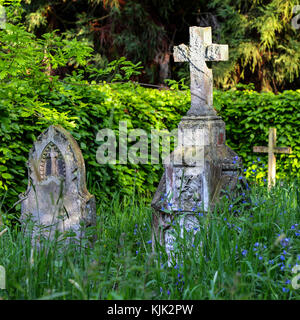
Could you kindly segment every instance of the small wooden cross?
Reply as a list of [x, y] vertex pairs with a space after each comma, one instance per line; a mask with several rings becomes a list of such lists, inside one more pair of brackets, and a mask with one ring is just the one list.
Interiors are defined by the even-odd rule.
[[174, 47], [174, 51], [173, 54], [175, 62], [183, 62], [188, 61], [190, 65], [191, 91], [191, 108], [186, 115], [199, 116], [215, 116], [216, 112], [213, 108], [213, 79], [212, 70], [206, 66], [206, 61], [223, 61], [228, 60], [228, 45], [212, 44], [212, 34], [211, 27], [201, 28], [203, 27], [189, 27], [190, 43], [188, 47], [184, 44]]
[[268, 153], [268, 186], [269, 190], [272, 186], [275, 186], [276, 176], [276, 160], [275, 153], [282, 153], [289, 154], [293, 153], [291, 147], [276, 147], [276, 128], [269, 128], [269, 136], [268, 147], [260, 146], [254, 146], [253, 149], [254, 152], [267, 153]]

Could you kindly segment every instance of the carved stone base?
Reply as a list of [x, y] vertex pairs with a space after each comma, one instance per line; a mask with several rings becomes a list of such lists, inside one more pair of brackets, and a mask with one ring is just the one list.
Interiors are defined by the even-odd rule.
[[[165, 161], [165, 171], [159, 185], [152, 202], [152, 206], [156, 212], [153, 215], [153, 241], [158, 240], [161, 245], [165, 245], [167, 250], [171, 250], [170, 244], [165, 242], [170, 240], [171, 219], [170, 215], [177, 215], [188, 214], [191, 216], [197, 211], [206, 212], [214, 207], [222, 195], [222, 190], [228, 189], [233, 191], [238, 181], [238, 169], [242, 165], [235, 152], [225, 145], [225, 124], [220, 117], [209, 117], [184, 117], [179, 125], [179, 131], [178, 136], [179, 145]], [[190, 222], [187, 223], [182, 220], [182, 227], [186, 229]], [[189, 221], [193, 221], [194, 226], [197, 227], [197, 222], [190, 217]], [[167, 215], [165, 211], [173, 213]]]

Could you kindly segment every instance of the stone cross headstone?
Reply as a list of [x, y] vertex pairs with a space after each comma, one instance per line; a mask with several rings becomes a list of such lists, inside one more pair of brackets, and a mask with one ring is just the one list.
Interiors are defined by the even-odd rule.
[[191, 107], [187, 114], [187, 115], [202, 116], [215, 116], [216, 112], [213, 108], [213, 81], [212, 70], [207, 67], [206, 61], [224, 61], [228, 60], [228, 45], [212, 44], [212, 37], [211, 28], [190, 27], [189, 31], [190, 39], [190, 43], [189, 47], [184, 44], [174, 47], [174, 52], [173, 54], [175, 62], [189, 62], [190, 68], [190, 79], [191, 85], [190, 89], [191, 93]]
[[152, 243], [154, 248], [156, 241], [165, 246], [170, 262], [174, 248], [173, 244], [175, 240], [173, 224], [174, 218], [178, 217], [182, 235], [185, 230], [199, 230], [199, 224], [195, 212], [201, 210], [204, 214], [213, 207], [220, 197], [224, 189], [234, 190], [238, 180], [238, 169], [241, 163], [236, 153], [225, 145], [225, 124], [213, 108], [213, 94], [212, 87], [213, 83], [212, 72], [206, 65], [206, 61], [219, 61], [228, 59], [228, 46], [212, 44], [211, 28], [190, 27], [190, 46], [181, 45], [174, 48], [174, 61], [186, 61], [190, 63], [191, 81], [191, 108], [182, 119], [178, 127], [178, 145], [164, 163], [165, 171], [152, 202], [152, 207], [154, 208], [153, 221]]
[[269, 128], [269, 134], [268, 147], [260, 146], [254, 146], [253, 149], [254, 152], [264, 153], [268, 153], [268, 186], [269, 190], [272, 186], [275, 186], [276, 180], [276, 160], [275, 153], [280, 153], [291, 154], [293, 150], [289, 147], [276, 147], [276, 128]]
[[30, 216], [35, 223], [34, 233], [42, 232], [45, 237], [52, 238], [56, 230], [61, 232], [70, 231], [75, 232], [77, 238], [83, 238], [85, 227], [96, 224], [96, 215], [95, 198], [88, 191], [86, 187], [85, 168], [84, 160], [80, 149], [77, 143], [70, 133], [60, 126], [51, 126], [38, 137], [30, 151], [27, 165], [28, 169], [28, 187], [26, 192], [20, 195], [21, 205], [21, 220], [24, 227], [28, 216]]

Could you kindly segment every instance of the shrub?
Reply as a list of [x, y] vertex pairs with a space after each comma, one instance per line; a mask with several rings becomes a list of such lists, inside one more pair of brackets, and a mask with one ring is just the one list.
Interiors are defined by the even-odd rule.
[[[151, 197], [157, 186], [163, 171], [162, 165], [139, 164], [117, 165], [102, 165], [96, 162], [96, 151], [100, 144], [96, 139], [97, 132], [103, 128], [114, 129], [118, 135], [119, 121], [127, 121], [128, 129], [141, 128], [148, 132], [150, 139], [151, 128], [160, 130], [176, 128], [181, 118], [188, 111], [190, 104], [189, 90], [177, 90], [179, 85], [171, 81], [171, 90], [160, 90], [145, 88], [131, 82], [107, 84], [103, 82], [98, 85], [94, 82], [88, 83], [87, 78], [96, 79], [109, 76], [111, 80], [127, 81], [138, 72], [139, 64], [135, 65], [123, 58], [113, 62], [104, 70], [94, 70], [91, 62], [91, 49], [86, 45], [74, 40], [70, 41], [58, 36], [54, 33], [45, 35], [39, 41], [20, 27], [8, 25], [6, 30], [0, 30], [0, 41], [2, 45], [0, 53], [0, 78], [1, 82], [0, 93], [0, 210], [7, 212], [6, 218], [13, 217], [18, 214], [19, 204], [14, 210], [8, 211], [18, 199], [17, 195], [26, 190], [27, 180], [26, 163], [29, 151], [38, 135], [51, 124], [60, 124], [71, 132], [80, 145], [87, 166], [88, 189], [103, 201], [116, 191], [126, 194], [139, 193]], [[266, 155], [256, 155], [252, 152], [253, 145], [267, 145], [267, 134], [269, 126], [275, 126], [278, 131], [278, 144], [293, 147], [293, 154], [288, 156], [284, 155], [278, 157], [278, 171], [279, 175], [289, 172], [291, 176], [299, 176], [300, 139], [298, 134], [300, 117], [299, 109], [300, 103], [300, 91], [286, 91], [277, 95], [270, 93], [258, 93], [244, 87], [245, 90], [215, 91], [214, 95], [216, 107], [226, 124], [228, 145], [234, 149], [243, 159], [246, 166], [251, 165], [256, 156], [260, 156], [266, 163]], [[57, 67], [71, 64], [74, 71], [61, 81], [58, 76], [47, 74], [47, 66]], [[260, 178], [266, 173], [261, 172]]]

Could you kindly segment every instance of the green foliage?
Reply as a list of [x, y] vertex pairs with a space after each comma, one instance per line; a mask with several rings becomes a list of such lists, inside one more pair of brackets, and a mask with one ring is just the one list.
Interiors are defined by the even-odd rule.
[[291, 21], [293, 16], [292, 8], [298, 4], [298, 0], [247, 1], [213, 0], [209, 3], [209, 7], [215, 11], [221, 27], [219, 31], [221, 38], [221, 43], [228, 43], [230, 50], [229, 54], [230, 60], [226, 63], [216, 65], [214, 69], [215, 81], [218, 86], [228, 87], [240, 82], [247, 83], [254, 82], [257, 90], [268, 91], [275, 91], [282, 90], [288, 83], [299, 80], [299, 67], [300, 39], [298, 30], [293, 29]]
[[245, 166], [253, 169], [257, 169], [257, 164], [253, 164], [257, 157], [261, 158], [266, 167], [258, 177], [259, 178], [266, 176], [267, 164], [267, 154], [253, 153], [253, 146], [268, 146], [268, 132], [270, 127], [277, 128], [277, 146], [291, 146], [293, 152], [291, 155], [277, 154], [277, 164], [276, 166], [279, 179], [287, 175], [300, 177], [299, 173], [300, 163], [300, 138], [298, 133], [300, 126], [300, 90], [293, 91], [289, 90], [283, 92], [277, 95], [273, 93], [259, 93], [250, 89], [246, 86], [239, 85], [238, 89], [247, 88], [243, 90], [215, 91], [214, 98], [214, 104], [219, 113], [222, 117], [226, 124], [227, 140], [227, 144], [234, 149], [243, 160]]
[[[51, 124], [60, 124], [71, 132], [81, 147], [86, 164], [89, 189], [104, 200], [117, 190], [124, 194], [140, 193], [151, 197], [156, 188], [162, 174], [162, 165], [141, 164], [113, 165], [102, 165], [96, 162], [96, 152], [101, 143], [95, 139], [98, 131], [106, 127], [114, 130], [118, 139], [119, 121], [127, 121], [128, 130], [139, 128], [146, 131], [150, 140], [151, 128], [158, 130], [171, 130], [177, 127], [181, 118], [187, 111], [190, 105], [189, 90], [178, 90], [178, 88], [187, 89], [183, 81], [176, 83], [170, 79], [171, 90], [162, 90], [146, 89], [127, 80], [139, 72], [140, 64], [134, 64], [122, 58], [109, 64], [107, 69], [96, 70], [91, 62], [91, 50], [88, 45], [74, 40], [70, 41], [54, 33], [45, 35], [42, 39], [37, 39], [21, 27], [8, 25], [6, 29], [0, 31], [1, 50], [0, 55], [1, 84], [0, 91], [0, 197], [5, 212], [18, 200], [17, 195], [25, 191], [27, 182], [26, 162], [29, 150], [37, 136]], [[227, 142], [243, 159], [246, 166], [251, 166], [254, 158], [259, 155], [266, 164], [266, 156], [253, 154], [252, 149], [254, 145], [266, 145], [268, 128], [274, 125], [278, 131], [278, 145], [291, 146], [294, 153], [289, 156], [278, 156], [277, 167], [279, 176], [289, 173], [293, 176], [299, 176], [299, 137], [295, 128], [299, 128], [299, 91], [286, 91], [281, 94], [264, 93], [260, 94], [251, 90], [234, 90], [225, 92], [215, 91], [215, 105], [226, 122], [227, 130]], [[73, 64], [73, 72], [60, 81], [58, 77], [50, 75], [48, 71], [66, 64]], [[98, 85], [93, 80], [107, 79], [116, 83], [110, 84], [103, 82]], [[93, 79], [91, 84], [84, 80], [85, 76]], [[11, 214], [15, 216], [19, 208], [18, 206]]]
[[[172, 47], [183, 42], [189, 44], [188, 27], [195, 25], [204, 27], [211, 26], [213, 31], [213, 39], [215, 43], [228, 43], [230, 61], [213, 64], [214, 78], [214, 85], [218, 88], [226, 88], [233, 87], [238, 83], [255, 83], [257, 91], [280, 91], [290, 88], [299, 88], [300, 32], [292, 28], [293, 7], [300, 2], [296, 0], [263, 0], [259, 1], [245, 0], [241, 1], [221, 0], [206, 1], [192, 0], [169, 0], [165, 1], [151, 0], [92, 0], [88, 1], [80, 0], [70, 2], [62, 0], [53, 1], [47, 0], [18, 0], [22, 5], [17, 10], [22, 16], [21, 21], [26, 25], [28, 30], [40, 35], [47, 32], [57, 29], [67, 33], [69, 38], [75, 38], [87, 41], [91, 44], [98, 55], [98, 66], [105, 66], [107, 62], [125, 56], [134, 63], [141, 61], [145, 67], [138, 79], [143, 82], [162, 83], [165, 78], [178, 79], [189, 76], [189, 69], [186, 63], [180, 64], [174, 64], [172, 58]], [[17, 21], [14, 15], [10, 16]]]

